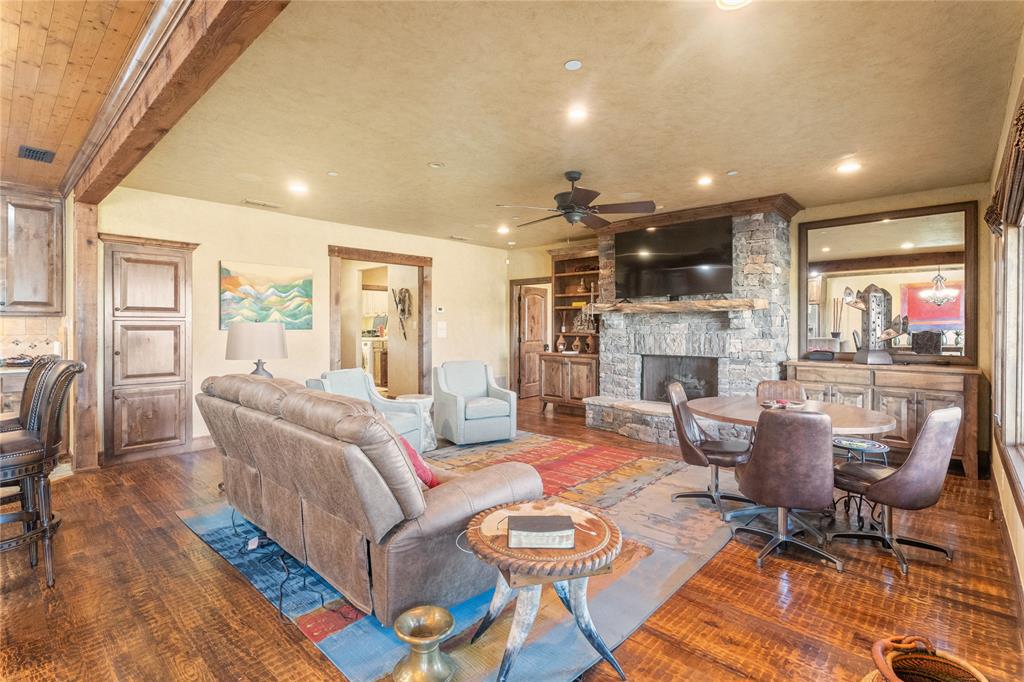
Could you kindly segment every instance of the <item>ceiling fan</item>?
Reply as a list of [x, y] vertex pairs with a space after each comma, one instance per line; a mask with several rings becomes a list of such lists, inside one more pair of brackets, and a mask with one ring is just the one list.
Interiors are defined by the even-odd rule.
[[521, 224], [516, 227], [522, 227], [561, 217], [571, 224], [581, 223], [592, 229], [598, 229], [611, 224], [600, 215], [612, 214], [653, 213], [656, 209], [655, 201], [642, 201], [595, 205], [590, 205], [600, 194], [600, 192], [575, 186], [583, 174], [579, 171], [570, 170], [564, 173], [565, 179], [571, 183], [571, 190], [554, 195], [556, 208], [514, 205], [496, 205], [503, 208], [524, 208], [551, 212], [556, 214]]

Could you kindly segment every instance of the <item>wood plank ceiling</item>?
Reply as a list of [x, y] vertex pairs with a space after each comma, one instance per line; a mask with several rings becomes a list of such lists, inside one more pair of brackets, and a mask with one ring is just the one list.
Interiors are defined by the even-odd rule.
[[[154, 4], [153, 0], [1, 0], [0, 5], [0, 181], [49, 190], [57, 190], [77, 151], [84, 141], [97, 114], [146, 25]], [[20, 144], [53, 151], [57, 154], [51, 164], [17, 158]]]

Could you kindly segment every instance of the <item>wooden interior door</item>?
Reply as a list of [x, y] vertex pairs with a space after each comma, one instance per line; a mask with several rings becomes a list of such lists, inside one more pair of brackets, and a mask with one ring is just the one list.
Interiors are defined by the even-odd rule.
[[119, 238], [106, 236], [105, 255], [105, 423], [103, 464], [187, 450], [191, 443], [191, 274], [191, 253], [188, 249], [137, 243], [108, 242]]
[[520, 398], [536, 397], [540, 392], [540, 353], [544, 351], [547, 335], [547, 290], [543, 288], [524, 286], [521, 290], [519, 300], [519, 363], [518, 394]]

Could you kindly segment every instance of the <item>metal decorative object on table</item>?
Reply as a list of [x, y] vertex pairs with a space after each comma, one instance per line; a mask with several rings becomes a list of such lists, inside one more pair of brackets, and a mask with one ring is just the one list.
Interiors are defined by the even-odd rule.
[[[587, 587], [590, 576], [611, 573], [613, 562], [621, 550], [622, 540], [618, 527], [604, 515], [552, 499], [499, 506], [482, 512], [472, 518], [467, 528], [466, 535], [469, 546], [481, 560], [498, 568], [500, 573], [489, 609], [473, 637], [474, 642], [485, 633], [510, 600], [516, 598], [515, 613], [497, 678], [498, 682], [504, 682], [529, 633], [538, 612], [543, 584], [551, 584], [563, 605], [574, 618], [577, 626], [589, 643], [616, 671], [622, 679], [626, 677], [611, 651], [598, 633], [590, 615], [587, 600]], [[576, 530], [574, 548], [509, 548], [505, 521], [509, 515], [566, 515], [572, 517]]]
[[872, 284], [855, 294], [851, 288], [845, 287], [843, 298], [844, 304], [862, 312], [861, 330], [863, 338], [863, 343], [854, 356], [854, 362], [862, 364], [892, 364], [892, 358], [889, 351], [893, 339], [907, 333], [909, 329], [909, 319], [905, 316], [892, 317], [892, 297], [889, 291]]
[[422, 452], [435, 450], [437, 446], [437, 440], [431, 413], [433, 405], [433, 396], [428, 394], [404, 394], [396, 397], [398, 401], [420, 402], [422, 405], [423, 421], [422, 434]]

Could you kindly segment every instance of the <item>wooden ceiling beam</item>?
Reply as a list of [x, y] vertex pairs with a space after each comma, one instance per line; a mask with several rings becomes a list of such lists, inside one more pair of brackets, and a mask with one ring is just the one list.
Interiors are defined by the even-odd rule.
[[189, 109], [281, 12], [288, 5], [288, 0], [252, 0], [245, 2], [226, 0], [205, 0], [191, 5], [168, 39], [162, 50], [75, 186], [75, 200], [97, 205], [116, 187]]
[[867, 270], [875, 270], [897, 268], [908, 268], [941, 265], [964, 265], [965, 259], [964, 250], [943, 252], [930, 252], [914, 254], [897, 254], [882, 256], [837, 260], [809, 262], [808, 269], [822, 274]]

